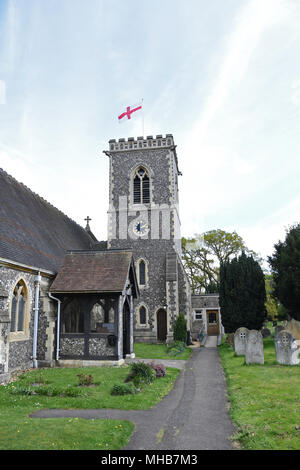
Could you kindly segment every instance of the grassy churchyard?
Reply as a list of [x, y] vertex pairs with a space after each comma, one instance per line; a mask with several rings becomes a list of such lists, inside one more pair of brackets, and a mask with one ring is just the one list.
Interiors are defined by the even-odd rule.
[[183, 347], [181, 351], [180, 346], [176, 348], [173, 345], [168, 347], [166, 344], [156, 344], [138, 343], [134, 343], [134, 351], [137, 358], [146, 359], [155, 359], [178, 360], [188, 360], [192, 352], [190, 348]]
[[[149, 385], [144, 384], [138, 394], [112, 395], [111, 390], [115, 384], [123, 386], [130, 370], [129, 366], [109, 367], [103, 367], [41, 369], [28, 371], [9, 384], [0, 386], [0, 450], [7, 450], [97, 450], [102, 449], [107, 450], [120, 449], [126, 445], [134, 429], [133, 423], [126, 421], [108, 420], [100, 419], [90, 420], [74, 418], [60, 418], [56, 419], [44, 418], [29, 418], [30, 414], [41, 409], [96, 409], [102, 408], [134, 410], [151, 408], [161, 400], [172, 388], [180, 370], [173, 368], [166, 368], [166, 376], [157, 378]], [[87, 384], [79, 385], [86, 380]]]
[[233, 348], [223, 342], [219, 349], [220, 354], [227, 381], [229, 398], [231, 403], [230, 415], [238, 430], [234, 437], [241, 445], [243, 449], [252, 450], [300, 450], [300, 365], [289, 366], [285, 365], [279, 365], [276, 361], [274, 339], [270, 337], [264, 340], [264, 365], [245, 365], [245, 360], [243, 356], [236, 356]]

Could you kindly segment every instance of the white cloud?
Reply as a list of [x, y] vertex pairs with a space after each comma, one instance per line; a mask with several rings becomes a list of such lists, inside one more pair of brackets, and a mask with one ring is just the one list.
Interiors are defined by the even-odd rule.
[[291, 87], [293, 91], [292, 93], [291, 100], [292, 104], [297, 105], [299, 105], [300, 103], [300, 80], [299, 80], [292, 82], [292, 87]]
[[233, 169], [237, 175], [248, 175], [252, 174], [255, 170], [256, 166], [248, 162], [244, 159], [241, 158], [237, 152], [235, 152], [233, 156], [232, 163], [233, 161]]

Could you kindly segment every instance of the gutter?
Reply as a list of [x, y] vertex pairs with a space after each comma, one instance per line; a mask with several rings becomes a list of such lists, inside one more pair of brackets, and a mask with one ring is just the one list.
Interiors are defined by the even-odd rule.
[[52, 295], [49, 291], [48, 294], [48, 296], [52, 299], [57, 301], [58, 302], [57, 317], [57, 336], [56, 355], [56, 361], [60, 360], [59, 359], [60, 345], [60, 314], [61, 300], [53, 296]]
[[33, 368], [37, 368], [38, 367], [37, 362], [37, 343], [38, 325], [39, 303], [39, 298], [40, 288], [41, 276], [39, 271], [35, 278], [34, 277], [35, 289], [35, 304], [33, 309], [34, 311], [34, 321], [33, 342]]

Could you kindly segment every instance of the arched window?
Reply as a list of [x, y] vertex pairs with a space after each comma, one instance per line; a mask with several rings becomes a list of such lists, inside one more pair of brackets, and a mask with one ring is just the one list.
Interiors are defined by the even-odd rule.
[[143, 167], [139, 167], [135, 172], [134, 174], [133, 183], [133, 202], [134, 204], [138, 204], [149, 203], [150, 201], [150, 181], [149, 176], [147, 172]]
[[139, 263], [139, 284], [143, 286], [144, 285], [146, 284], [146, 266], [144, 260], [141, 260]]
[[139, 322], [141, 325], [145, 325], [146, 323], [146, 308], [143, 306], [141, 306], [139, 310]]
[[10, 330], [12, 333], [17, 332], [24, 332], [25, 328], [25, 312], [27, 300], [27, 291], [24, 281], [20, 280], [15, 287], [11, 304], [11, 325]]

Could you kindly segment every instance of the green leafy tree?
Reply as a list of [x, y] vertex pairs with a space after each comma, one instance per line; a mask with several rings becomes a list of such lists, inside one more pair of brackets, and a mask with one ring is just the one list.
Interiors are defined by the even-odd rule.
[[270, 274], [265, 274], [266, 299], [266, 303], [265, 304], [268, 318], [275, 320], [280, 319], [278, 318], [279, 312], [279, 307], [278, 302], [274, 297], [273, 295], [274, 291], [274, 285], [273, 276]]
[[221, 264], [220, 273], [220, 286], [219, 301], [221, 309], [222, 321], [226, 333], [230, 333], [235, 332], [238, 327], [245, 327], [249, 329], [260, 329], [266, 317], [266, 310], [265, 306], [266, 298], [265, 283], [264, 274], [258, 262], [252, 256], [248, 256], [243, 252], [240, 256]]
[[288, 229], [286, 233], [286, 237], [284, 242], [279, 241], [278, 243], [274, 245], [274, 252], [272, 256], [268, 257], [268, 261], [270, 265], [274, 281], [274, 296], [280, 303], [284, 307], [279, 310], [285, 312], [291, 317], [296, 320], [300, 321], [300, 224], [296, 224]]
[[240, 254], [243, 250], [249, 254], [257, 256], [254, 252], [250, 251], [246, 246], [241, 236], [235, 232], [228, 232], [219, 229], [206, 232], [201, 235], [196, 235], [190, 238], [182, 238], [183, 263], [189, 279], [191, 287], [193, 293], [201, 293], [199, 292], [213, 293], [213, 290], [218, 293], [220, 274], [220, 264], [225, 263], [234, 256]]

